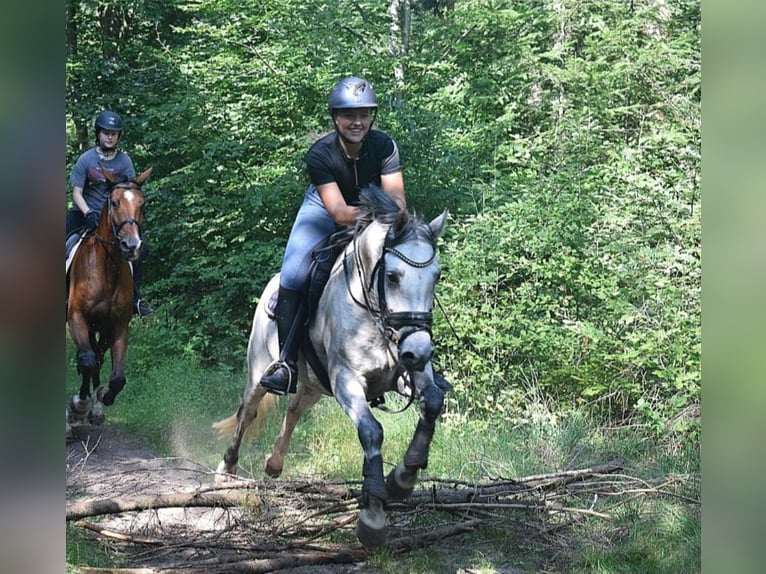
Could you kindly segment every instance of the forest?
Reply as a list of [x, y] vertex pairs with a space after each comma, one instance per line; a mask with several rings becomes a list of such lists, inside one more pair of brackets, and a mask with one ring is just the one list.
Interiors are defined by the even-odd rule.
[[[279, 269], [289, 231], [308, 184], [304, 157], [311, 143], [332, 130], [327, 104], [330, 88], [344, 76], [361, 76], [374, 86], [380, 106], [374, 125], [396, 139], [402, 158], [408, 208], [429, 220], [448, 210], [447, 228], [438, 243], [441, 273], [433, 316], [434, 366], [450, 383], [428, 470], [432, 489], [452, 479], [475, 485], [496, 477], [560, 476], [615, 464], [620, 475], [600, 476], [541, 496], [540, 504], [556, 503], [574, 514], [508, 511], [476, 529], [456, 554], [453, 537], [426, 551], [366, 555], [365, 571], [423, 574], [449, 572], [699, 573], [701, 529], [701, 9], [700, 0], [340, 0], [329, 3], [301, 0], [66, 0], [66, 171], [63, 175], [66, 210], [73, 204], [68, 176], [80, 153], [94, 145], [93, 120], [102, 109], [117, 112], [126, 124], [119, 145], [131, 155], [138, 174], [151, 167], [143, 232], [150, 249], [142, 291], [157, 313], [131, 322], [126, 388], [109, 412], [103, 436], [139, 435], [161, 454], [192, 459], [201, 468], [215, 468], [225, 448], [211, 437], [210, 422], [232, 414], [241, 395], [251, 317], [264, 286]], [[359, 476], [360, 448], [341, 411], [327, 400], [298, 428], [282, 493], [294, 480], [345, 481]], [[83, 566], [131, 566], [126, 552], [67, 523], [67, 572]], [[67, 462], [67, 501], [100, 476], [86, 462], [112, 469], [121, 449], [84, 444], [84, 463]], [[412, 411], [386, 421], [386, 465], [411, 436]], [[249, 446], [239, 465], [259, 478], [268, 443]], [[78, 385], [72, 346], [67, 338], [67, 399]], [[445, 514], [418, 513], [421, 531], [429, 532]], [[251, 528], [271, 529], [268, 517], [258, 516]], [[321, 547], [328, 550], [344, 536], [338, 530]], [[150, 552], [140, 543], [133, 560]], [[240, 550], [232, 536], [219, 542]], [[169, 548], [165, 534], [154, 550]]]
[[[522, 421], [529, 397], [544, 397], [563, 411], [585, 411], [607, 424], [636, 424], [659, 436], [671, 432], [696, 443], [700, 425], [701, 153], [701, 18], [699, 1], [627, 0], [415, 0], [314, 2], [303, 0], [133, 0], [129, 2], [66, 0], [66, 175], [81, 152], [94, 144], [93, 119], [105, 108], [121, 114], [126, 126], [121, 143], [140, 171], [153, 167], [147, 193], [145, 234], [151, 249], [143, 291], [158, 313], [140, 325], [155, 357], [170, 357], [206, 368], [242, 369], [252, 313], [265, 282], [278, 270], [290, 227], [308, 182], [303, 158], [311, 142], [330, 130], [326, 96], [336, 81], [349, 74], [364, 77], [375, 87], [380, 105], [376, 126], [392, 135], [401, 150], [409, 208], [430, 218], [449, 209], [449, 224], [440, 244], [441, 274], [434, 317], [435, 365], [453, 385], [443, 416], [455, 419]], [[65, 178], [67, 208], [71, 203], [71, 188]]]

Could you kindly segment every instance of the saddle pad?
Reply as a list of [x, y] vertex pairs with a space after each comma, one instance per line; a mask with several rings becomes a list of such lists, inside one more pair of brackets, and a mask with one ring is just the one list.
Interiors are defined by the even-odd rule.
[[81, 243], [84, 236], [80, 235], [77, 233], [73, 233], [66, 241], [66, 254], [65, 271], [65, 275], [68, 274], [69, 270], [75, 254], [78, 248]]
[[276, 289], [272, 294], [267, 304], [266, 309], [267, 316], [272, 320], [276, 320], [276, 310], [278, 302], [278, 297], [279, 293]]

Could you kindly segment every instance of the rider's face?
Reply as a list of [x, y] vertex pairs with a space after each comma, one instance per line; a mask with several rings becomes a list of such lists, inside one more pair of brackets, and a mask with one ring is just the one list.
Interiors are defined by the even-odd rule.
[[351, 143], [360, 143], [368, 133], [370, 129], [373, 117], [373, 110], [370, 108], [353, 109], [339, 110], [334, 117], [335, 124], [338, 130], [345, 139]]
[[98, 136], [99, 145], [102, 149], [109, 150], [115, 148], [119, 139], [120, 132], [109, 130], [100, 130]]

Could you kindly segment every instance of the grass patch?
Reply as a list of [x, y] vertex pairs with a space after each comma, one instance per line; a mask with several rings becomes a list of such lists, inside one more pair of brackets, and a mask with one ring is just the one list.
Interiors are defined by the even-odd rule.
[[[443, 541], [426, 550], [395, 557], [383, 550], [370, 557], [369, 566], [388, 573], [428, 574], [468, 568], [489, 574], [502, 567], [529, 571], [592, 573], [651, 572], [657, 574], [700, 572], [700, 507], [681, 498], [700, 501], [698, 444], [674, 443], [671, 436], [660, 442], [639, 427], [609, 428], [581, 412], [558, 410], [538, 394], [529, 394], [495, 420], [480, 420], [448, 413], [440, 420], [432, 445], [429, 466], [421, 476], [481, 482], [592, 466], [621, 458], [625, 473], [649, 482], [666, 476], [673, 484], [673, 496], [639, 496], [629, 503], [615, 506], [615, 501], [604, 497], [594, 502], [593, 510], [609, 513], [613, 520], [581, 519], [547, 535], [528, 526], [538, 518], [522, 515], [506, 528], [480, 528], [461, 537], [459, 545], [468, 550], [454, 553], [454, 540]], [[210, 424], [235, 412], [245, 384], [244, 368], [240, 373], [204, 368], [183, 352], [176, 355], [152, 352], [147, 346], [157, 343], [157, 335], [140, 328], [132, 340], [127, 370], [128, 383], [113, 407], [107, 408], [108, 424], [119, 424], [148, 441], [161, 455], [186, 457], [215, 469], [227, 445], [218, 439]], [[318, 477], [341, 480], [360, 480], [363, 456], [355, 428], [333, 399], [325, 398], [306, 414], [295, 430], [282, 477]], [[400, 414], [375, 413], [384, 428], [383, 458], [386, 471], [400, 462], [418, 421], [416, 404]], [[262, 436], [241, 448], [240, 469], [242, 476], [263, 478], [263, 462], [278, 434], [287, 400], [280, 400], [278, 410], [269, 417]], [[106, 545], [94, 541], [77, 529], [67, 527], [67, 564], [114, 565], [114, 557]], [[70, 343], [67, 351], [67, 399], [79, 385]], [[393, 410], [404, 404], [399, 398], [387, 399]], [[673, 481], [673, 477], [692, 477]]]
[[580, 540], [581, 556], [576, 572], [600, 574], [614, 574], [622, 572], [640, 572], [690, 574], [700, 572], [701, 533], [699, 512], [672, 502], [643, 500], [627, 506], [619, 512], [614, 524], [592, 529], [588, 536]]
[[75, 565], [87, 565], [93, 567], [119, 567], [120, 560], [113, 551], [109, 543], [96, 540], [95, 536], [80, 528], [74, 527], [67, 524], [66, 529], [66, 574], [75, 574], [79, 571]]

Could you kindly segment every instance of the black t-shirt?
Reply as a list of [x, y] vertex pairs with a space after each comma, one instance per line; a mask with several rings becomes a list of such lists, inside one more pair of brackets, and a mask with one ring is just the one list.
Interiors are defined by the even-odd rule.
[[347, 204], [358, 205], [359, 190], [371, 183], [381, 184], [381, 176], [399, 172], [402, 168], [397, 145], [392, 138], [382, 131], [370, 130], [364, 141], [358, 159], [347, 159], [339, 141], [339, 136], [334, 132], [320, 139], [311, 146], [305, 158], [311, 183], [316, 186], [333, 182], [337, 183]]

